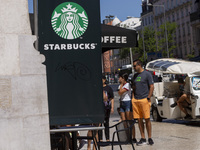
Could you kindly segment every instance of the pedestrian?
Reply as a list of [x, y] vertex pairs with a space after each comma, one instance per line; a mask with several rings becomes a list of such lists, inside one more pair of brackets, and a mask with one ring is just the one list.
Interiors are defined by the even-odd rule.
[[144, 130], [144, 124], [143, 119], [145, 119], [146, 128], [148, 135], [148, 143], [149, 145], [153, 145], [154, 143], [151, 136], [152, 132], [150, 118], [151, 97], [153, 93], [154, 87], [154, 83], [153, 78], [150, 72], [147, 71], [142, 68], [142, 62], [138, 59], [133, 62], [133, 65], [134, 69], [137, 73], [134, 75], [133, 80], [133, 84], [132, 89], [133, 87], [132, 99], [133, 117], [136, 119], [138, 119], [138, 124], [141, 135], [141, 138], [139, 142], [137, 142], [137, 145], [142, 145], [147, 144], [146, 141]]
[[[105, 129], [105, 135], [106, 141], [110, 141], [109, 125], [109, 122], [110, 114], [114, 112], [114, 96], [112, 88], [106, 84], [106, 77], [104, 76], [102, 76], [103, 89], [103, 93], [104, 109], [105, 116], [104, 119], [104, 124], [103, 122]], [[102, 130], [101, 130], [98, 132], [99, 136], [99, 140], [102, 141]], [[101, 125], [102, 127], [102, 124]]]
[[[122, 122], [124, 120], [132, 120], [133, 118], [131, 113], [132, 113], [131, 96], [131, 87], [129, 83], [127, 82], [128, 78], [128, 74], [126, 73], [122, 74], [120, 74], [119, 77], [119, 82], [120, 84], [118, 89], [118, 93], [120, 97], [120, 114]], [[133, 142], [135, 143], [137, 142], [135, 138], [135, 126], [133, 126]]]
[[169, 106], [172, 108], [176, 106], [177, 105], [178, 105], [180, 109], [184, 114], [185, 112], [186, 117], [185, 115], [184, 119], [192, 119], [192, 116], [188, 113], [187, 108], [191, 105], [190, 94], [190, 89], [189, 78], [188, 75], [185, 79], [185, 83], [183, 79], [184, 78], [179, 78], [178, 80], [180, 93], [181, 95], [178, 99], [178, 101], [171, 105]]

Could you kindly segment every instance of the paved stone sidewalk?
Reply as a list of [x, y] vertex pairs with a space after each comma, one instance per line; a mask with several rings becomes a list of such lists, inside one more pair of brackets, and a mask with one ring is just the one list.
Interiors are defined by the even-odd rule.
[[[200, 150], [200, 146], [199, 142], [200, 136], [200, 122], [195, 124], [195, 123], [179, 121], [164, 121], [162, 122], [152, 122], [152, 128], [153, 134], [152, 136], [155, 143], [153, 146], [148, 145], [138, 146], [134, 145], [136, 150]], [[110, 120], [110, 125], [116, 124], [119, 120], [119, 117], [111, 117]], [[138, 125], [136, 122], [136, 137], [138, 141], [140, 139], [140, 135], [138, 127]], [[132, 150], [132, 147], [129, 145], [125, 145], [127, 146], [122, 146], [123, 150]], [[110, 146], [100, 149], [105, 150], [111, 150]], [[80, 150], [87, 150], [87, 142], [82, 149]], [[119, 146], [115, 146], [113, 150], [120, 150]], [[111, 129], [110, 134], [111, 135], [112, 135], [113, 131]], [[86, 133], [81, 132], [81, 135]]]

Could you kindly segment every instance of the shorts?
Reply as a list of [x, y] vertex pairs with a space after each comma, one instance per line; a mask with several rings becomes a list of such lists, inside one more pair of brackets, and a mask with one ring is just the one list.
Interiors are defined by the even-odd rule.
[[132, 98], [132, 104], [133, 114], [133, 118], [136, 119], [140, 118], [149, 119], [150, 117], [150, 112], [151, 102], [148, 101], [147, 98], [142, 99], [138, 99]]
[[132, 109], [131, 100], [129, 101], [121, 101], [120, 104], [120, 112], [127, 112], [132, 111]]

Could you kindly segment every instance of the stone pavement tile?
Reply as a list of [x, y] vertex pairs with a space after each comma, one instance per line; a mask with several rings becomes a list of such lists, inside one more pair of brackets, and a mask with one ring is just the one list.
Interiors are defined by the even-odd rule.
[[[138, 150], [159, 150], [155, 148], [153, 144], [153, 146], [147, 145], [141, 146], [137, 146], [135, 143], [134, 145], [135, 149]], [[110, 126], [114, 125], [114, 124], [118, 123], [119, 119], [119, 117], [114, 117], [110, 118]], [[132, 150], [132, 146], [130, 145], [123, 145], [122, 148], [124, 150]], [[111, 150], [111, 146], [106, 146], [108, 147], [101, 147], [101, 150]], [[139, 134], [139, 128], [137, 131], [138, 126], [136, 122], [136, 136], [141, 134]], [[114, 131], [114, 129], [111, 129], [110, 132], [110, 141], [112, 138], [112, 134]], [[82, 149], [80, 150], [87, 150], [87, 142]], [[87, 135], [87, 132], [85, 131], [80, 132], [81, 135]], [[120, 150], [120, 147], [118, 146], [114, 146], [114, 150]], [[104, 131], [103, 133], [103, 140], [105, 140]], [[93, 145], [94, 144], [91, 144], [91, 149]], [[136, 139], [139, 140], [139, 138]]]

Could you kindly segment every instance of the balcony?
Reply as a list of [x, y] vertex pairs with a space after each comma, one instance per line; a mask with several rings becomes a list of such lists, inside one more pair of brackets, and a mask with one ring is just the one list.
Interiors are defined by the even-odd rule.
[[198, 20], [199, 20], [200, 23], [200, 10], [198, 10], [195, 12], [190, 14], [190, 21], [192, 22]]

